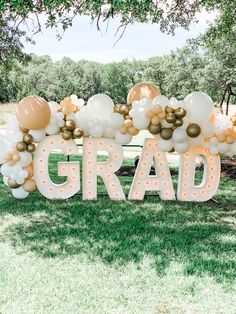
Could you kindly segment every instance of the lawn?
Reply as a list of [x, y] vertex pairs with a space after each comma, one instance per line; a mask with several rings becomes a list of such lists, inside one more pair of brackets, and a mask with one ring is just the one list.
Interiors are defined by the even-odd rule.
[[[80, 194], [66, 201], [48, 201], [37, 192], [30, 195], [28, 199], [21, 201], [12, 200], [9, 190], [0, 183], [1, 198], [0, 203], [0, 313], [28, 314], [37, 313], [87, 313], [91, 314], [104, 313], [152, 314], [181, 313], [235, 313], [236, 243], [235, 225], [236, 221], [236, 182], [224, 176], [221, 181], [219, 191], [214, 200], [206, 203], [194, 203], [164, 202], [154, 195], [148, 195], [144, 202], [112, 202], [105, 195], [103, 184], [99, 180], [99, 193], [103, 193], [97, 202], [83, 202]], [[59, 158], [53, 154], [50, 163], [51, 175], [55, 181], [60, 182], [56, 176], [56, 162]], [[128, 192], [132, 177], [120, 177], [125, 191]], [[126, 159], [125, 166], [130, 166], [133, 161]], [[177, 177], [172, 176], [176, 186]]]

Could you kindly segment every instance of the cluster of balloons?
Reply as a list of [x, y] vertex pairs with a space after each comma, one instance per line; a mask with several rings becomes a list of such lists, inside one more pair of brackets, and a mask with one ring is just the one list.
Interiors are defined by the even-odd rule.
[[17, 107], [16, 116], [11, 116], [7, 122], [5, 138], [0, 137], [0, 156], [1, 172], [4, 178], [4, 183], [12, 189], [13, 196], [20, 199], [26, 197], [37, 188], [33, 176], [33, 170], [32, 153], [36, 150], [36, 145], [42, 141], [45, 136], [60, 134], [64, 140], [79, 139], [85, 136], [98, 138], [102, 137], [113, 138], [121, 145], [127, 144], [142, 130], [147, 130], [156, 137], [159, 149], [164, 152], [170, 152], [175, 151], [181, 154], [185, 153], [192, 147], [206, 147], [213, 155], [222, 154], [236, 154], [236, 114], [231, 119], [219, 113], [216, 113], [212, 99], [207, 94], [200, 92], [193, 92], [180, 101], [173, 97], [169, 99], [160, 93], [159, 89], [151, 84], [141, 83], [134, 86], [129, 92], [126, 104], [115, 104], [111, 98], [104, 94], [98, 94], [91, 97], [86, 104], [83, 100], [74, 95], [64, 98], [59, 104], [55, 102], [48, 102], [39, 96], [29, 96], [22, 99]]
[[235, 114], [231, 119], [227, 116], [220, 113], [218, 113], [215, 118], [215, 130], [214, 135], [210, 138], [209, 142], [205, 145], [212, 155], [225, 154], [232, 155], [236, 155], [236, 121], [234, 124], [234, 118]]

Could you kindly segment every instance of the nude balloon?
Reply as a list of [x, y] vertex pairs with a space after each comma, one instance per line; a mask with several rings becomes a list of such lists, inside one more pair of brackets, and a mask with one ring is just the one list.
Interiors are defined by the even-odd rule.
[[128, 94], [127, 98], [127, 102], [128, 104], [132, 104], [134, 101], [138, 101], [143, 98], [147, 98], [151, 100], [152, 100], [157, 96], [161, 94], [159, 89], [155, 86], [151, 84], [143, 82], [143, 83], [136, 84], [136, 85], [132, 87]]
[[28, 129], [37, 130], [39, 130], [45, 128], [49, 122], [50, 121], [51, 113], [50, 107], [46, 100], [38, 96], [27, 96], [21, 100], [17, 106], [16, 113], [16, 115], [20, 125]]

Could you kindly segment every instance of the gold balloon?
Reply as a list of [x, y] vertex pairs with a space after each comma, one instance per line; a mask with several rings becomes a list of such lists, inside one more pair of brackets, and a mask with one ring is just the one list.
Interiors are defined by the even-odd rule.
[[161, 94], [159, 89], [155, 86], [151, 84], [143, 82], [143, 83], [136, 84], [136, 85], [132, 87], [128, 94], [127, 101], [128, 104], [132, 104], [134, 100], [135, 101], [138, 100], [138, 101], [143, 98], [149, 98], [147, 99], [153, 100], [155, 97], [160, 95]]
[[36, 148], [37, 147], [33, 144], [29, 144], [27, 147], [27, 152], [31, 153], [35, 152]]
[[16, 184], [18, 183], [14, 180], [10, 178], [8, 180], [8, 186], [12, 189], [16, 189], [20, 187], [22, 185], [18, 184]]
[[176, 121], [176, 117], [174, 113], [167, 113], [166, 118], [165, 118], [168, 123], [174, 123]]
[[38, 130], [42, 129], [46, 127], [50, 120], [51, 115], [51, 111], [48, 103], [42, 98], [38, 96], [27, 96], [21, 100], [17, 106], [16, 113], [17, 118], [21, 126], [25, 128], [34, 130]]
[[23, 139], [24, 143], [29, 144], [31, 144], [33, 142], [33, 138], [32, 135], [28, 134], [25, 134], [23, 137]]
[[198, 124], [192, 123], [191, 125], [190, 123], [186, 130], [187, 133], [189, 137], [194, 138], [200, 135], [201, 131], [201, 129], [199, 125]]
[[23, 142], [18, 142], [16, 146], [16, 149], [20, 152], [26, 151], [27, 147], [27, 145]]
[[26, 133], [30, 132], [28, 131], [30, 130], [22, 126], [20, 126], [20, 128], [21, 132]]
[[183, 108], [180, 107], [178, 108], [173, 112], [175, 112], [175, 116], [179, 119], [181, 119], [185, 117], [186, 115], [186, 110]]
[[79, 139], [83, 137], [84, 133], [84, 131], [82, 129], [78, 128], [76, 128], [73, 132], [73, 136], [77, 139]]
[[74, 121], [72, 120], [67, 120], [65, 126], [68, 131], [73, 131], [74, 130], [76, 126]]
[[72, 132], [67, 130], [68, 131], [63, 131], [62, 136], [64, 140], [71, 140], [73, 136]]
[[160, 135], [162, 139], [167, 140], [171, 139], [172, 138], [173, 130], [172, 128], [163, 128], [161, 131]]
[[25, 191], [31, 193], [29, 192], [33, 192], [35, 191], [37, 187], [35, 181], [31, 179], [27, 179], [22, 186]]
[[167, 106], [166, 105], [165, 112], [168, 113], [174, 113], [175, 109], [174, 111], [174, 108]]
[[184, 122], [183, 123], [183, 119], [177, 119], [174, 124], [174, 126], [179, 127], [181, 127], [182, 126]]
[[154, 135], [159, 134], [161, 132], [162, 128], [161, 124], [156, 125], [151, 123], [148, 128], [149, 132]]

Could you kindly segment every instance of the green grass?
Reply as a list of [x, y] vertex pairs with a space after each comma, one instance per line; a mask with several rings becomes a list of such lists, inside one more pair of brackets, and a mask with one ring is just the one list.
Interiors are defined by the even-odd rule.
[[[103, 195], [97, 202], [83, 202], [80, 194], [66, 201], [48, 201], [37, 192], [29, 196], [26, 200], [18, 201], [11, 198], [9, 190], [1, 182], [0, 217], [0, 313], [104, 313], [151, 313], [155, 314], [174, 313], [235, 313], [236, 240], [235, 227], [236, 201], [235, 182], [223, 176], [218, 194], [213, 199], [217, 202], [196, 203], [164, 202], [151, 195], [145, 202], [113, 202]], [[62, 182], [56, 176], [56, 155], [51, 157], [50, 168], [51, 174], [55, 181]], [[131, 184], [132, 177], [120, 177], [126, 194]], [[99, 192], [104, 193], [104, 187], [99, 180]], [[131, 165], [133, 160], [126, 160], [125, 165]], [[173, 178], [176, 187], [177, 178]]]

